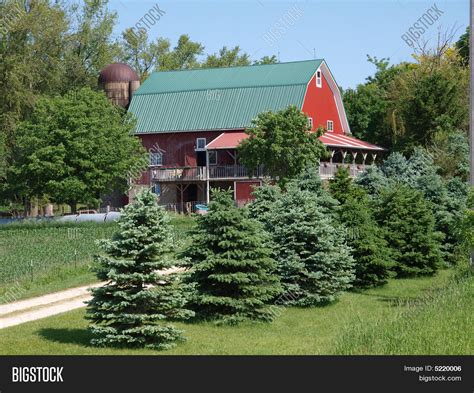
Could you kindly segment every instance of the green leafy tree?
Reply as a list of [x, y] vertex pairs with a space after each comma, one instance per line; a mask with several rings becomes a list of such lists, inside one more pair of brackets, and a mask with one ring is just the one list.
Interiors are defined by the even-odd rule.
[[467, 136], [465, 132], [461, 130], [446, 130], [439, 129], [435, 135], [431, 144], [428, 148], [428, 152], [432, 155], [434, 163], [438, 168], [438, 171], [444, 179], [449, 179], [453, 177], [458, 177], [465, 181], [467, 181], [469, 177], [470, 166], [469, 161], [469, 145]]
[[318, 163], [319, 159], [326, 156], [327, 152], [322, 142], [318, 139], [322, 132], [321, 130], [313, 133], [309, 132], [307, 116], [300, 110], [292, 105], [287, 108], [276, 112], [265, 112], [258, 115], [257, 119], [252, 121], [252, 126], [245, 131], [250, 137], [243, 140], [238, 148], [238, 153], [242, 163], [251, 170], [263, 165], [271, 177], [277, 179], [280, 185], [284, 186], [288, 180], [297, 176], [307, 167]]
[[76, 92], [71, 92], [62, 97], [40, 99], [29, 121], [22, 122], [16, 131], [15, 161], [7, 173], [7, 181], [12, 192], [29, 199], [36, 197], [49, 197], [53, 202], [69, 204], [74, 212], [79, 203], [90, 204], [97, 204], [101, 195], [118, 188], [125, 190], [127, 173], [143, 150], [138, 138], [130, 135], [135, 123], [119, 109], [111, 105], [103, 93], [95, 92], [87, 87]]
[[265, 234], [257, 221], [248, 218], [247, 210], [236, 207], [228, 191], [214, 190], [212, 200], [209, 206], [209, 213], [199, 217], [196, 230], [190, 246], [185, 253], [191, 263], [191, 271], [187, 281], [195, 284], [195, 294], [191, 299], [191, 306], [200, 317], [226, 323], [236, 323], [246, 320], [269, 320], [273, 317], [268, 304], [282, 292], [278, 277], [274, 272], [276, 263], [271, 257], [271, 251], [266, 245]]
[[108, 0], [86, 0], [80, 3], [72, 4], [67, 10], [70, 23], [69, 31], [64, 40], [64, 59], [58, 58], [63, 70], [63, 89], [59, 92], [63, 94], [72, 89], [76, 89], [88, 86], [93, 89], [97, 89], [97, 77], [103, 68], [114, 61], [120, 50], [119, 46], [112, 38], [113, 30], [117, 20], [117, 13], [108, 9]]
[[151, 42], [147, 34], [144, 30], [140, 34], [136, 34], [133, 29], [129, 28], [122, 33], [121, 50], [118, 59], [128, 64], [137, 71], [142, 81], [146, 79], [153, 71], [164, 71], [188, 69], [198, 68], [202, 65], [198, 58], [204, 53], [204, 46], [200, 43], [192, 40], [188, 35], [184, 34], [179, 37], [176, 46], [172, 47], [169, 39], [160, 37]]
[[71, 5], [64, 2], [18, 0], [0, 2], [0, 44], [0, 143], [2, 152], [0, 162], [0, 199], [17, 202], [24, 202], [19, 195], [11, 192], [13, 184], [6, 185], [7, 168], [15, 162], [14, 150], [16, 146], [15, 131], [19, 122], [29, 120], [39, 97], [61, 95], [74, 88], [87, 86], [96, 89], [98, 71], [106, 64], [110, 62], [116, 52], [114, 44], [111, 40], [112, 27], [115, 22], [115, 15], [107, 10], [107, 0], [89, 0]]
[[469, 65], [469, 56], [470, 48], [469, 50], [470, 45], [469, 42], [470, 30], [469, 25], [466, 29], [465, 33], [461, 35], [459, 39], [456, 43], [455, 46], [457, 49], [460, 55], [462, 60], [462, 64], [466, 66]]
[[350, 89], [344, 92], [344, 100], [349, 122], [354, 135], [363, 139], [383, 146], [389, 149], [409, 154], [417, 146], [430, 146], [439, 127], [468, 131], [468, 68], [460, 64], [458, 51], [447, 45], [443, 45], [433, 50], [425, 50], [423, 54], [414, 56], [415, 62], [389, 66], [388, 59], [369, 59], [377, 68], [375, 76], [367, 78], [366, 84], [361, 84], [354, 90]]
[[240, 54], [241, 50], [239, 46], [229, 49], [225, 46], [220, 49], [218, 54], [214, 54], [208, 55], [204, 61], [201, 66], [204, 68], [233, 67], [231, 66], [245, 66], [250, 65], [250, 58], [248, 54], [244, 53]]
[[278, 264], [278, 271], [285, 291], [281, 298], [285, 304], [299, 306], [312, 306], [324, 304], [334, 301], [338, 297], [339, 293], [350, 288], [354, 277], [354, 261], [345, 240], [344, 231], [319, 202], [319, 197], [310, 191], [301, 189], [294, 180], [288, 186], [288, 190], [276, 201], [266, 219], [266, 229], [271, 234], [273, 254]]
[[442, 263], [442, 255], [440, 248], [441, 234], [435, 231], [435, 219], [428, 202], [424, 198], [422, 193], [405, 185], [399, 184], [398, 186], [384, 191], [381, 195], [377, 217], [378, 222], [385, 229], [386, 241], [391, 249], [391, 253], [395, 263], [394, 269], [399, 277], [430, 275], [435, 273]]
[[137, 195], [134, 202], [125, 208], [119, 221], [119, 230], [111, 240], [103, 240], [100, 244], [106, 255], [97, 256], [95, 268], [98, 280], [107, 281], [106, 285], [91, 290], [93, 298], [88, 304], [87, 315], [91, 323], [90, 327], [94, 337], [90, 343], [99, 346], [117, 346], [140, 347], [156, 349], [169, 349], [183, 339], [182, 332], [170, 324], [170, 320], [190, 318], [194, 314], [185, 308], [185, 292], [175, 274], [163, 274], [163, 270], [172, 267], [173, 261], [168, 257], [171, 241], [171, 230], [167, 214], [157, 205], [155, 197], [148, 189]]
[[390, 276], [390, 269], [394, 266], [387, 243], [384, 238], [383, 233], [374, 218], [372, 206], [364, 190], [352, 182], [347, 169], [341, 168], [336, 173], [335, 178], [330, 180], [329, 189], [332, 194], [341, 204], [338, 210], [338, 216], [340, 223], [347, 229], [347, 244], [352, 250], [352, 255], [355, 260], [355, 277], [354, 286], [360, 288], [379, 286], [385, 284]]
[[254, 64], [257, 65], [272, 64], [276, 64], [279, 62], [277, 56], [275, 55], [271, 55], [273, 56], [264, 56], [259, 60], [254, 61], [253, 65]]

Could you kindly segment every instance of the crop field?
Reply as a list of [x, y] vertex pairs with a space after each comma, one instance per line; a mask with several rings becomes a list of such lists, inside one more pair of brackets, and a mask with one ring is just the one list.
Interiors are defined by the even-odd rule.
[[[0, 226], [0, 304], [26, 297], [79, 285], [87, 284], [95, 281], [95, 276], [90, 272], [89, 267], [94, 255], [100, 252], [96, 240], [110, 238], [118, 227], [116, 223], [107, 224], [89, 223], [71, 224], [45, 223], [35, 224], [13, 224]], [[173, 237], [178, 247], [185, 239], [193, 221], [187, 217], [173, 216], [172, 220], [173, 228]], [[20, 288], [13, 299], [3, 296], [13, 286]]]

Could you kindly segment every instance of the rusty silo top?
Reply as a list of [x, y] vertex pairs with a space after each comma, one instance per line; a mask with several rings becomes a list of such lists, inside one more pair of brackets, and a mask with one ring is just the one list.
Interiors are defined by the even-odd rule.
[[105, 67], [101, 72], [99, 78], [99, 84], [102, 84], [114, 82], [124, 82], [141, 81], [137, 74], [129, 65], [122, 63], [114, 63]]

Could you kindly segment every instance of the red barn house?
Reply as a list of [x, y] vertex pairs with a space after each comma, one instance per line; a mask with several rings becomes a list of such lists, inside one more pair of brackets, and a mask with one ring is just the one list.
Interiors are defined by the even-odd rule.
[[212, 69], [154, 72], [133, 95], [129, 109], [137, 118], [136, 132], [150, 154], [150, 168], [135, 187], [135, 191], [143, 186], [154, 186], [162, 204], [179, 209], [192, 209], [195, 203], [205, 203], [209, 201], [209, 190], [213, 187], [231, 188], [234, 192], [234, 199], [243, 203], [249, 200], [254, 186], [261, 184], [262, 172], [249, 173], [239, 162], [236, 149], [240, 141], [247, 136], [244, 131], [258, 114], [265, 111], [276, 111], [294, 104], [305, 113], [313, 130], [323, 126], [328, 131], [320, 138], [331, 153], [331, 160], [320, 163], [320, 174], [323, 179], [333, 176], [339, 163], [349, 163], [352, 176], [364, 170], [365, 166], [373, 163], [383, 149], [350, 136], [350, 131], [339, 88], [324, 60], [312, 60], [276, 64]]

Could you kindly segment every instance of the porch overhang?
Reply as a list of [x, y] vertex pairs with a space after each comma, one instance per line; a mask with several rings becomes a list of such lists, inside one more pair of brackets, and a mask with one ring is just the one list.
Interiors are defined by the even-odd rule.
[[[342, 149], [351, 149], [371, 151], [378, 151], [380, 152], [386, 150], [383, 148], [343, 134], [336, 134], [329, 132], [327, 132], [319, 138], [324, 145], [328, 147]], [[206, 146], [206, 150], [235, 149], [239, 144], [243, 140], [249, 137], [245, 132], [234, 132], [232, 133], [223, 133], [221, 134]]]

